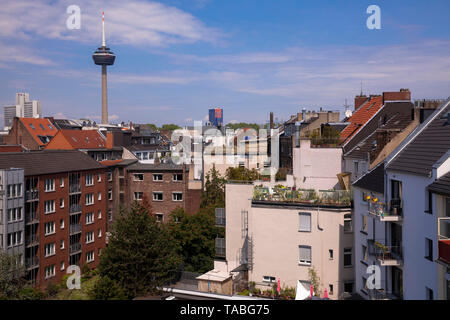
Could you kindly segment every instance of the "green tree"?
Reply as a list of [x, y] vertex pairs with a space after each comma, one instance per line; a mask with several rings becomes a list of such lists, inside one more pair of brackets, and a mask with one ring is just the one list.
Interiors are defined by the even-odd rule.
[[161, 128], [159, 129], [164, 130], [166, 130], [173, 131], [177, 129], [181, 129], [182, 128], [175, 124], [163, 124]]
[[202, 197], [201, 201], [200, 208], [225, 208], [225, 187], [226, 179], [222, 177], [218, 171], [213, 167], [206, 175], [205, 187], [202, 193]]
[[18, 255], [10, 255], [5, 252], [0, 250], [0, 299], [18, 299], [21, 291], [26, 287], [25, 270], [24, 266], [18, 262]]
[[254, 169], [251, 170], [244, 167], [228, 167], [226, 171], [226, 176], [227, 180], [244, 181], [254, 181], [259, 179], [260, 177], [259, 173]]
[[126, 297], [130, 299], [140, 295], [158, 293], [161, 286], [168, 282], [173, 275], [173, 271], [180, 267], [181, 259], [177, 252], [177, 247], [171, 235], [165, 226], [156, 222], [155, 216], [151, 215], [148, 209], [135, 202], [128, 211], [122, 210], [117, 220], [113, 225], [108, 246], [103, 250], [99, 266], [100, 277], [107, 277], [117, 283], [123, 290]]
[[159, 131], [159, 128], [154, 124], [146, 124], [147, 127], [156, 132], [157, 131]]
[[197, 214], [193, 215], [188, 214], [181, 208], [177, 208], [171, 213], [168, 225], [171, 233], [174, 237], [178, 245], [179, 254], [182, 255], [185, 270], [187, 271], [203, 273], [213, 269], [214, 265], [215, 245], [215, 238], [217, 234], [217, 229], [215, 225], [215, 213], [213, 208], [205, 209], [201, 209]]
[[310, 282], [313, 286], [314, 290], [314, 295], [320, 297], [322, 292], [321, 291], [321, 287], [320, 278], [317, 273], [317, 272], [314, 267], [312, 267], [308, 269], [309, 278]]
[[127, 297], [124, 291], [116, 282], [112, 280], [107, 276], [103, 276], [97, 281], [92, 289], [89, 293], [90, 298], [96, 300], [125, 300]]

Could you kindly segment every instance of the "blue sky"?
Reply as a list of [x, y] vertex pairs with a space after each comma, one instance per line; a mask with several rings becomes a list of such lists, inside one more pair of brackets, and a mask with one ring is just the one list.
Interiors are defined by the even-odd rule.
[[[410, 1], [318, 0], [249, 1], [219, 0], [170, 0], [157, 2], [141, 0], [117, 1], [73, 0], [0, 0], [0, 106], [12, 104], [17, 91], [29, 92], [32, 99], [41, 99], [44, 115], [71, 118], [89, 117], [96, 121], [101, 117], [100, 68], [93, 63], [91, 55], [101, 43], [101, 12], [105, 10], [107, 43], [117, 56], [115, 65], [108, 68], [109, 114], [112, 122], [127, 121], [161, 124], [165, 123], [192, 124], [192, 120], [204, 120], [208, 107], [223, 106], [225, 121], [267, 122], [271, 110], [280, 121], [304, 108], [311, 109], [326, 108], [343, 111], [345, 100], [351, 105], [355, 94], [359, 94], [361, 80], [365, 94], [374, 94], [406, 88], [411, 89], [413, 98], [447, 98], [450, 94], [450, 2], [446, 0]], [[366, 28], [367, 6], [377, 4], [381, 10], [381, 30], [370, 30]], [[81, 8], [81, 30], [68, 30], [66, 7], [75, 4]]]

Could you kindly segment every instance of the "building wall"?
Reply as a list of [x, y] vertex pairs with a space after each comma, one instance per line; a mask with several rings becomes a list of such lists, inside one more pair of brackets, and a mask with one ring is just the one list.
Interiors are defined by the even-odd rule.
[[300, 141], [300, 147], [293, 150], [293, 171], [294, 183], [297, 188], [309, 188], [319, 190], [325, 190], [332, 189], [339, 186], [337, 174], [341, 173], [341, 166], [342, 152], [341, 148], [310, 148], [310, 140], [306, 139]]
[[40, 146], [33, 137], [24, 126], [22, 122], [18, 121], [18, 118], [14, 118], [14, 123], [8, 134], [8, 135], [3, 136], [3, 140], [4, 144], [17, 145], [22, 145], [26, 148], [32, 150], [39, 150]]
[[[436, 298], [440, 300], [450, 300], [450, 296], [448, 294], [448, 282], [450, 282], [450, 273], [447, 272], [447, 268], [443, 265], [436, 263], [438, 280], [437, 287]], [[446, 203], [448, 198], [441, 195], [435, 194], [434, 196], [436, 200], [436, 213], [437, 217], [447, 217], [446, 210], [447, 210]], [[435, 253], [438, 255], [438, 252]]]
[[[344, 233], [344, 214], [351, 213], [351, 209], [335, 210], [331, 209], [298, 207], [294, 208], [283, 206], [255, 205], [251, 204], [253, 185], [226, 184], [226, 257], [229, 271], [239, 264], [239, 253], [244, 242], [243, 236], [242, 211], [248, 211], [248, 233], [251, 238], [253, 246], [253, 268], [249, 273], [249, 281], [253, 281], [262, 289], [268, 289], [272, 284], [263, 283], [263, 276], [270, 276], [280, 279], [282, 287], [288, 286], [296, 288], [299, 280], [309, 281], [308, 269], [313, 266], [318, 273], [322, 284], [322, 293], [325, 287], [328, 291], [331, 283], [335, 288], [330, 298], [337, 299], [343, 292], [343, 285], [345, 281], [354, 281], [354, 267], [344, 268], [343, 263], [344, 248], [353, 248], [353, 233]], [[304, 266], [299, 264], [299, 245], [312, 246], [312, 266]], [[311, 232], [299, 232], [299, 212], [311, 212]], [[333, 250], [333, 259], [329, 258], [329, 249]]]

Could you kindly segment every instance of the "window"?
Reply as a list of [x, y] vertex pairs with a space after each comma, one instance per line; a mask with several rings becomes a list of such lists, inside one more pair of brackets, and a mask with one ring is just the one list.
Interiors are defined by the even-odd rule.
[[302, 232], [311, 232], [311, 213], [307, 213], [301, 212], [299, 214], [299, 231]]
[[299, 263], [302, 265], [311, 265], [311, 247], [309, 246], [299, 246]]
[[64, 208], [64, 198], [60, 198], [60, 208]]
[[85, 179], [85, 185], [88, 186], [92, 186], [94, 183], [93, 174], [86, 174]]
[[55, 179], [45, 179], [45, 184], [44, 191], [46, 192], [50, 192], [55, 191]]
[[352, 214], [345, 214], [344, 217], [344, 232], [352, 232]]
[[98, 238], [101, 238], [102, 236], [102, 230], [100, 229], [98, 229]]
[[88, 232], [86, 234], [86, 244], [91, 243], [94, 241], [94, 232], [92, 231]]
[[92, 212], [88, 213], [86, 213], [85, 220], [86, 225], [94, 223], [94, 213]]
[[148, 160], [148, 152], [143, 152], [143, 160]]
[[21, 197], [22, 195], [22, 184], [10, 184], [12, 185], [8, 185], [7, 190], [7, 196], [8, 198], [12, 198]]
[[63, 260], [60, 264], [60, 269], [62, 272], [65, 268], [65, 264]]
[[367, 261], [367, 246], [362, 245], [362, 261]]
[[362, 215], [362, 227], [361, 231], [362, 231], [366, 233], [368, 232], [368, 217], [366, 215]]
[[163, 175], [161, 174], [153, 174], [153, 181], [163, 181]]
[[431, 214], [433, 213], [432, 207], [433, 209], [433, 203], [432, 201], [433, 197], [433, 193], [430, 191], [428, 191], [427, 194], [428, 195], [427, 200], [427, 210], [424, 212]]
[[19, 208], [14, 208], [8, 209], [7, 221], [10, 222], [14, 222], [21, 221], [22, 219], [22, 207], [17, 207]]
[[100, 209], [98, 212], [98, 219], [101, 219], [102, 217], [102, 213]]
[[157, 222], [163, 222], [164, 218], [164, 214], [158, 213], [157, 212], [156, 217]]
[[85, 203], [86, 205], [90, 205], [94, 204], [94, 194], [92, 193], [88, 194], [86, 194], [85, 199]]
[[87, 263], [95, 261], [94, 260], [94, 251], [90, 251], [86, 253], [86, 261]]
[[60, 248], [62, 251], [65, 247], [65, 244], [64, 240], [60, 240]]
[[367, 282], [367, 278], [363, 277], [362, 276], [362, 280], [363, 290], [368, 290]]
[[275, 277], [271, 276], [263, 276], [263, 282], [266, 282], [271, 283], [275, 282]]
[[55, 265], [53, 265], [45, 267], [45, 277], [46, 279], [52, 277], [56, 276], [55, 275]]
[[137, 154], [136, 152], [136, 157], [140, 160], [142, 160], [142, 155], [139, 151]]
[[46, 214], [50, 213], [54, 213], [55, 211], [55, 200], [44, 201], [44, 213]]
[[344, 248], [344, 267], [351, 267], [352, 265], [352, 248]]
[[102, 197], [101, 196], [101, 192], [98, 192], [98, 201], [101, 201]]
[[163, 193], [161, 192], [153, 192], [153, 201], [163, 201]]
[[22, 231], [17, 231], [19, 232], [13, 232], [8, 234], [7, 237], [7, 247], [10, 247], [20, 245], [22, 244]]
[[60, 178], [60, 188], [63, 188], [64, 186], [64, 178]]
[[182, 181], [183, 179], [183, 174], [173, 174], [173, 181]]
[[433, 290], [427, 287], [426, 288], [426, 299], [429, 300], [434, 300], [433, 291]]
[[107, 175], [108, 177], [108, 181], [112, 181], [112, 171], [108, 171]]
[[61, 219], [60, 222], [60, 229], [64, 229], [65, 225], [64, 219]]
[[55, 255], [55, 243], [49, 243], [51, 244], [46, 244], [45, 247], [45, 257], [49, 257], [50, 256]]
[[142, 200], [143, 196], [143, 192], [134, 192], [134, 200]]
[[108, 211], [108, 221], [112, 221], [113, 219], [112, 211], [110, 208]]
[[55, 232], [55, 222], [49, 222], [45, 223], [45, 234], [46, 236], [52, 234], [56, 233]]
[[358, 175], [359, 167], [359, 163], [356, 161], [354, 161], [354, 172], [356, 176]]
[[334, 253], [332, 249], [329, 249], [329, 259], [332, 260], [334, 259]]
[[344, 292], [351, 293], [353, 293], [353, 289], [354, 283], [352, 282], [344, 282]]
[[108, 192], [108, 200], [113, 200], [112, 191], [112, 189], [109, 189]]
[[173, 192], [172, 195], [172, 200], [175, 201], [181, 201], [183, 200], [183, 196], [182, 192]]
[[140, 173], [138, 174], [133, 174], [134, 178], [134, 181], [143, 181], [144, 179], [144, 175]]
[[425, 258], [431, 261], [433, 261], [433, 241], [431, 239], [425, 238]]
[[97, 181], [100, 182], [101, 182], [101, 175], [99, 172], [97, 175]]
[[329, 294], [332, 295], [333, 295], [334, 288], [333, 284], [329, 284]]

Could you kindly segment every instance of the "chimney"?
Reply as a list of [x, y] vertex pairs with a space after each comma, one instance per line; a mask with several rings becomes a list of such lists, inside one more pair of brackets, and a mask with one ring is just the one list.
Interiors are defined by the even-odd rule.
[[114, 136], [112, 132], [107, 131], [106, 134], [106, 148], [108, 149], [112, 149], [114, 146]]
[[270, 129], [274, 129], [274, 121], [273, 112], [270, 112]]
[[363, 104], [367, 101], [368, 97], [365, 95], [358, 95], [360, 96], [355, 96], [354, 109], [356, 110]]
[[383, 104], [387, 101], [410, 101], [411, 99], [411, 92], [407, 89], [402, 88], [400, 91], [396, 92], [383, 92]]

